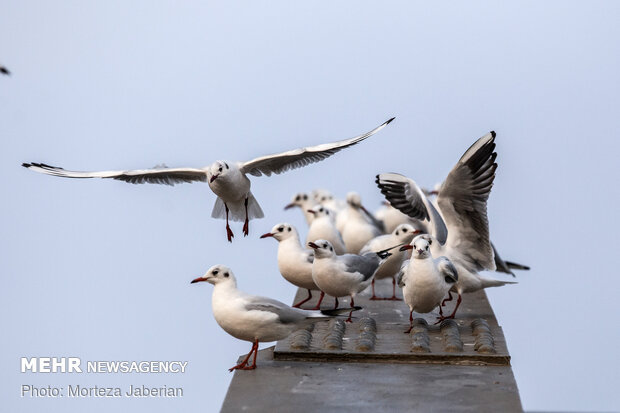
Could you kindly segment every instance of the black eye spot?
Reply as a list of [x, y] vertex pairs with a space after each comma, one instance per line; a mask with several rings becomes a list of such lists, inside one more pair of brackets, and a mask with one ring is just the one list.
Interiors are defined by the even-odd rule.
[[327, 244], [323, 244], [323, 248], [327, 248], [329, 246]]
[[224, 163], [224, 164], [227, 170], [228, 168], [229, 170], [229, 167], [227, 163]]
[[224, 277], [229, 277], [229, 273], [227, 271], [225, 274], [224, 272]]
[[396, 236], [400, 235], [399, 234], [399, 231], [396, 231]]
[[408, 231], [407, 228], [403, 228], [402, 232], [403, 230], [403, 233], [406, 233]]
[[279, 227], [278, 230], [279, 232], [283, 232], [284, 228], [283, 227]]
[[429, 245], [432, 245], [432, 239], [429, 239], [428, 241]]
[[222, 172], [223, 168], [221, 166], [219, 169], [219, 172]]
[[429, 248], [428, 244], [425, 248], [427, 251]]
[[322, 212], [325, 210], [322, 208], [320, 208], [319, 211]]
[[307, 200], [308, 198], [308, 196], [304, 194], [303, 197], [304, 200]]
[[218, 270], [214, 270], [212, 273], [213, 275], [217, 275], [218, 274]]
[[288, 232], [291, 232], [292, 231], [291, 227], [288, 227]]
[[300, 196], [298, 196], [300, 195], [296, 196], [295, 200], [298, 201], [300, 200]]
[[333, 251], [333, 248], [331, 247], [328, 249], [331, 251]]

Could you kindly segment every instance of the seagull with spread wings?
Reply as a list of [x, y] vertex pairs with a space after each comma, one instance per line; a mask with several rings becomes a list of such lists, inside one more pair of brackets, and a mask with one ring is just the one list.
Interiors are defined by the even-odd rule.
[[[396, 208], [413, 218], [430, 221], [430, 233], [426, 236], [431, 246], [432, 257], [446, 256], [454, 265], [458, 273], [458, 280], [452, 289], [458, 293], [457, 304], [452, 314], [446, 318], [453, 318], [461, 302], [463, 293], [472, 292], [489, 287], [500, 286], [514, 283], [481, 276], [478, 271], [486, 270], [495, 271], [496, 267], [494, 252], [489, 235], [489, 227], [487, 215], [487, 202], [493, 183], [497, 166], [495, 147], [495, 132], [491, 131], [476, 141], [464, 154], [453, 168], [442, 185], [436, 200], [438, 209], [428, 199], [419, 186], [412, 180], [400, 174], [386, 173], [377, 176], [376, 182], [388, 201]], [[451, 295], [444, 302], [452, 299]]]
[[71, 178], [110, 178], [135, 184], [150, 183], [172, 185], [185, 182], [207, 182], [212, 191], [218, 196], [211, 215], [214, 218], [226, 219], [227, 238], [230, 243], [234, 235], [229, 225], [229, 219], [236, 221], [244, 221], [243, 232], [246, 237], [249, 231], [249, 220], [264, 217], [263, 211], [250, 190], [250, 181], [246, 174], [256, 176], [278, 174], [323, 160], [343, 149], [354, 145], [373, 135], [391, 122], [393, 117], [371, 131], [350, 139], [298, 149], [271, 155], [264, 156], [245, 162], [217, 161], [209, 166], [201, 168], [169, 168], [160, 166], [150, 169], [134, 170], [87, 172], [71, 171], [41, 163], [23, 163], [22, 166], [37, 172], [55, 176]]

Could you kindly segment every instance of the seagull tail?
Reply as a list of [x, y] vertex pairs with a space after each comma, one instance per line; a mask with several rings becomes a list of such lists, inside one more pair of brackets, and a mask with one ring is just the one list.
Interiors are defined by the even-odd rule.
[[482, 278], [481, 276], [481, 282], [482, 288], [497, 287], [503, 286], [509, 284], [518, 284], [518, 282], [512, 281], [505, 281], [489, 278]]
[[328, 310], [321, 310], [319, 311], [322, 316], [332, 317], [335, 316], [341, 315], [348, 314], [352, 311], [357, 311], [362, 309], [362, 307], [356, 306], [354, 307], [350, 308], [343, 308]]
[[[211, 215], [213, 218], [226, 219], [226, 205], [229, 209], [229, 221], [243, 222], [245, 219], [245, 200], [237, 202], [224, 204], [224, 201], [218, 197], [215, 202]], [[249, 219], [263, 218], [264, 214], [260, 206], [250, 191], [247, 197], [248, 201], [247, 210]]]
[[524, 270], [530, 270], [530, 267], [526, 265], [521, 264], [508, 261], [505, 261], [506, 265], [511, 269]]

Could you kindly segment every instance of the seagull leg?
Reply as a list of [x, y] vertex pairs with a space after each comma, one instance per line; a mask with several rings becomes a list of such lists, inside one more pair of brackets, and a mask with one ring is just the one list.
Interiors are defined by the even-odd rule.
[[441, 322], [446, 319], [454, 319], [456, 314], [457, 310], [459, 307], [462, 300], [462, 297], [460, 293], [458, 293], [458, 296], [456, 305], [453, 311], [449, 316], [445, 316], [441, 315], [441, 310], [440, 313], [440, 317], [437, 317], [437, 322], [434, 324], [438, 324]]
[[352, 323], [352, 313], [354, 309], [354, 298], [355, 297], [351, 296], [351, 300], [350, 304], [351, 310], [348, 317], [345, 321], [346, 322]]
[[255, 342], [254, 347], [254, 353], [253, 362], [251, 366], [245, 367], [244, 366], [244, 370], [249, 370], [256, 369], [256, 363], [258, 348], [259, 347], [258, 338]]
[[249, 233], [249, 227], [248, 208], [248, 199], [246, 196], [244, 204], [245, 206], [245, 220], [243, 228], [243, 232], [244, 236], [247, 236]]
[[445, 305], [445, 303], [453, 300], [453, 295], [452, 297], [451, 291], [449, 291], [449, 295], [448, 298], [444, 299], [441, 304], [441, 307]]
[[383, 300], [383, 298], [379, 297], [376, 296], [375, 291], [375, 280], [374, 277], [371, 283], [372, 289], [372, 295], [370, 298], [370, 300]]
[[411, 331], [413, 327], [413, 319], [412, 315], [413, 311], [412, 309], [410, 312], [410, 318], [409, 316], [410, 324], [410, 328], [403, 333], [408, 334], [411, 332]]
[[308, 301], [312, 298], [311, 290], [308, 289], [308, 297], [304, 300], [301, 301], [296, 304], [293, 305], [293, 307], [298, 308], [300, 308], [301, 305]]
[[232, 237], [233, 239], [234, 235], [229, 225], [229, 209], [226, 203], [224, 203], [225, 207], [226, 217], [226, 222], [227, 238], [229, 242], [232, 242]]
[[402, 301], [402, 299], [395, 296], [397, 295], [395, 294], [396, 288], [396, 280], [393, 276], [392, 278], [393, 290], [393, 295], [391, 298], [387, 298], [387, 300], [396, 301]]
[[316, 305], [312, 310], [320, 310], [320, 306], [323, 299], [325, 295], [325, 294], [322, 290], [318, 301]]
[[257, 349], [258, 345], [258, 340], [256, 340], [253, 344], [251, 350], [247, 355], [242, 362], [236, 365], [229, 369], [229, 372], [232, 372], [233, 370], [240, 369], [245, 369], [248, 361], [253, 352]]

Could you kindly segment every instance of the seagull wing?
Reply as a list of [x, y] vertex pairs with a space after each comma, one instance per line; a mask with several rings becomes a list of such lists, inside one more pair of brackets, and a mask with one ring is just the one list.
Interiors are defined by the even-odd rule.
[[450, 260], [446, 256], [441, 256], [436, 260], [438, 269], [440, 273], [444, 278], [446, 282], [450, 284], [454, 283], [458, 281], [458, 272], [456, 268]]
[[172, 185], [177, 183], [201, 181], [206, 183], [207, 175], [205, 170], [197, 168], [178, 168], [156, 167], [151, 169], [116, 171], [83, 172], [79, 171], [70, 171], [59, 167], [55, 167], [40, 163], [24, 163], [23, 166], [34, 171], [50, 175], [71, 178], [110, 178], [135, 184], [150, 183]]
[[244, 163], [240, 167], [241, 172], [255, 176], [259, 176], [263, 175], [269, 176], [273, 173], [278, 174], [323, 160], [343, 149], [354, 145], [362, 141], [376, 133], [390, 123], [395, 118], [392, 118], [376, 128], [362, 135], [346, 140], [293, 150], [286, 152], [259, 157]]
[[292, 323], [297, 323], [307, 318], [307, 314], [303, 311], [289, 306], [277, 300], [265, 297], [255, 296], [246, 297], [248, 302], [245, 306], [246, 310], [250, 311], [253, 310], [269, 312], [278, 316], [279, 321], [285, 324]]
[[415, 181], [397, 173], [383, 173], [376, 176], [376, 182], [381, 191], [392, 206], [411, 217], [422, 221], [429, 220], [431, 224], [431, 233], [442, 245], [446, 242], [448, 235], [447, 229], [443, 219], [431, 202], [429, 201]]
[[494, 254], [489, 237], [489, 228], [487, 214], [487, 202], [495, 177], [495, 171], [497, 167], [495, 147], [495, 132], [490, 132], [479, 139], [467, 150], [451, 171], [442, 185], [437, 198], [437, 202], [448, 229], [448, 235], [447, 246], [467, 262], [471, 269], [478, 271], [483, 270], [495, 270]]

